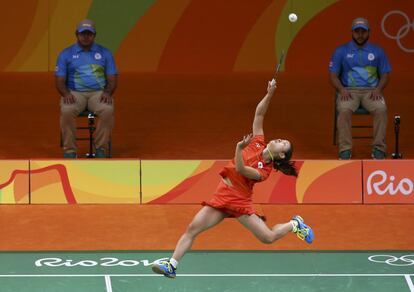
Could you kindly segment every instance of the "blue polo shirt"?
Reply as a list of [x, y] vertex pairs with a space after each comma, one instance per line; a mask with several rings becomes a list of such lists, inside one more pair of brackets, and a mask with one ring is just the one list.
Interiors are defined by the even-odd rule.
[[388, 61], [388, 59], [384, 51], [381, 47], [368, 43], [366, 43], [361, 49], [352, 41], [339, 47], [334, 51], [334, 53], [329, 64], [329, 71], [336, 73], [339, 77], [343, 86], [348, 87], [375, 87], [378, 85], [380, 76], [391, 71], [391, 67]]
[[103, 90], [106, 85], [106, 75], [117, 75], [117, 70], [112, 53], [107, 49], [100, 45], [94, 43], [89, 51], [84, 51], [77, 43], [63, 50], [58, 57], [55, 72], [55, 76], [60, 77], [66, 77], [66, 83], [69, 89], [83, 92]]

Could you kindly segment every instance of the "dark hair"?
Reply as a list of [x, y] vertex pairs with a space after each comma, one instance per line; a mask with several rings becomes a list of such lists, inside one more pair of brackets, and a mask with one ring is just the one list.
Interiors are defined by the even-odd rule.
[[276, 158], [273, 162], [273, 168], [278, 171], [281, 171], [283, 174], [297, 177], [298, 175], [297, 170], [295, 166], [295, 162], [290, 161], [291, 158], [293, 153], [293, 146], [291, 142], [290, 147], [290, 149], [286, 152], [284, 153], [286, 157], [282, 158]]

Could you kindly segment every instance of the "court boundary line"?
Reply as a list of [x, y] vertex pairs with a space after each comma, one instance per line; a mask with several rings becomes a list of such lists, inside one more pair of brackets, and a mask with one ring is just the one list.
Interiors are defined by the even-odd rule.
[[[410, 290], [410, 292], [414, 292], [414, 285], [411, 278], [414, 274], [179, 274], [178, 277], [248, 277], [246, 278], [253, 277], [404, 277], [407, 285]], [[24, 275], [0, 275], [0, 278], [17, 278], [30, 277], [34, 278], [47, 277], [66, 277], [70, 278], [81, 277], [104, 277], [105, 280], [106, 292], [113, 292], [112, 288], [111, 277], [164, 277], [163, 275], [151, 274], [77, 274], [79, 275], [71, 274], [47, 274], [33, 275], [28, 274]]]
[[413, 292], [414, 290], [414, 285], [410, 276], [411, 275], [406, 275], [404, 276], [408, 286], [410, 290], [410, 292]]
[[112, 285], [110, 275], [105, 275], [104, 278], [105, 276], [105, 280], [106, 290], [108, 292], [112, 292]]
[[[404, 277], [409, 285], [411, 284], [414, 289], [414, 285], [410, 277], [414, 276], [414, 274], [401, 273], [383, 274], [326, 274], [323, 273], [319, 274], [178, 274], [177, 277]], [[103, 277], [106, 279], [112, 277], [163, 277], [163, 275], [153, 274], [20, 274], [10, 275], [0, 274], [0, 278], [27, 277]]]

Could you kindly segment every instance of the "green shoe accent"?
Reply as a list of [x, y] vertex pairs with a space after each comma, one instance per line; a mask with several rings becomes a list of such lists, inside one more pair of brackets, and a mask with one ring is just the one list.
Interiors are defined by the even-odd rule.
[[105, 149], [101, 148], [97, 148], [99, 149], [96, 149], [95, 156], [95, 158], [106, 158]]
[[386, 153], [380, 150], [375, 148], [374, 150], [373, 148], [372, 154], [372, 158], [376, 160], [381, 160], [385, 159], [386, 154], [384, 154]]
[[77, 156], [76, 152], [64, 152], [64, 153], [63, 157], [65, 158], [69, 158], [73, 159], [78, 157]]
[[345, 151], [341, 151], [339, 154], [339, 160], [347, 160], [351, 159], [352, 154], [351, 150], [343, 150]]

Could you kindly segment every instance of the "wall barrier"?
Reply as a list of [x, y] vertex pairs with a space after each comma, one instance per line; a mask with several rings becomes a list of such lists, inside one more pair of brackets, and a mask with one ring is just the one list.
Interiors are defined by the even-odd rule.
[[414, 202], [413, 186], [414, 176], [414, 160], [405, 160], [391, 161], [364, 161], [363, 166], [364, 177], [363, 175], [364, 203], [367, 204], [388, 204], [392, 203], [399, 204], [413, 204]]
[[[0, 160], [0, 204], [198, 204], [212, 196], [221, 178], [218, 174], [227, 161], [223, 160], [94, 160], [81, 159], [77, 160]], [[254, 203], [260, 204], [414, 204], [413, 186], [414, 174], [414, 160], [386, 160], [382, 161], [354, 160], [347, 161], [329, 160], [297, 160], [296, 164], [299, 174], [298, 178], [289, 177], [274, 171], [266, 181], [255, 186]]]

